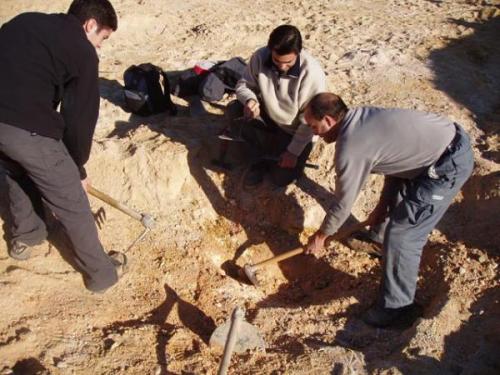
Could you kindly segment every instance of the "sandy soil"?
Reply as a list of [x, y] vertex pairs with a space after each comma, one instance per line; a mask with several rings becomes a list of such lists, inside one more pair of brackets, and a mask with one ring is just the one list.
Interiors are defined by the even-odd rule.
[[[500, 374], [498, 351], [500, 332], [499, 250], [500, 174], [499, 132], [500, 118], [500, 9], [498, 1], [359, 0], [355, 1], [251, 0], [219, 1], [113, 0], [119, 15], [119, 29], [100, 51], [101, 111], [88, 170], [94, 186], [136, 209], [154, 215], [157, 228], [128, 253], [131, 268], [118, 285], [104, 295], [92, 295], [83, 288], [81, 277], [61, 256], [68, 250], [56, 225], [49, 240], [37, 248], [31, 260], [21, 263], [8, 258], [5, 241], [0, 241], [0, 372], [7, 374], [215, 374], [222, 351], [207, 344], [212, 331], [227, 319], [235, 305], [246, 308], [246, 319], [258, 329], [266, 341], [266, 351], [234, 355], [230, 373], [241, 374]], [[129, 65], [150, 61], [170, 72], [183, 70], [204, 59], [217, 60], [237, 56], [247, 57], [267, 40], [269, 32], [280, 23], [293, 23], [303, 31], [305, 46], [318, 58], [326, 71], [330, 89], [342, 95], [349, 104], [415, 108], [441, 113], [463, 124], [473, 139], [476, 165], [473, 176], [432, 235], [424, 251], [417, 300], [425, 306], [424, 316], [409, 328], [378, 330], [367, 327], [356, 317], [376, 296], [380, 272], [380, 261], [333, 241], [328, 256], [318, 261], [302, 255], [261, 271], [259, 289], [231, 278], [231, 265], [241, 266], [296, 247], [320, 224], [334, 182], [333, 147], [318, 143], [311, 160], [321, 166], [284, 191], [273, 190], [266, 184], [252, 193], [240, 189], [245, 166], [236, 149], [230, 152], [235, 168], [225, 174], [211, 165], [218, 152], [217, 132], [225, 126], [223, 107], [232, 97], [208, 108], [205, 115], [194, 116], [186, 100], [174, 98], [180, 109], [178, 117], [163, 115], [141, 118], [122, 110], [122, 73]], [[123, 250], [142, 232], [141, 224], [91, 197], [92, 208], [104, 207], [108, 218], [99, 236], [107, 249]], [[1, 0], [0, 23], [23, 11], [62, 12], [70, 1]], [[376, 203], [381, 180], [372, 177], [357, 202], [353, 213], [362, 220]], [[3, 192], [0, 207], [4, 224], [1, 232], [7, 241], [7, 203]]]

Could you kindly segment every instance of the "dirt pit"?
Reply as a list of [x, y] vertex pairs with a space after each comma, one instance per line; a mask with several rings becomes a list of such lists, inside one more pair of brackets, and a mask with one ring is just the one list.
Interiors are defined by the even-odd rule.
[[[216, 374], [223, 350], [207, 346], [212, 331], [228, 319], [235, 305], [246, 308], [246, 320], [257, 328], [266, 342], [266, 352], [255, 351], [233, 356], [230, 374], [496, 374], [500, 372], [498, 358], [500, 315], [498, 214], [500, 207], [499, 156], [500, 86], [499, 6], [497, 1], [310, 1], [290, 0], [277, 2], [237, 0], [233, 2], [188, 0], [181, 3], [156, 0], [114, 0], [119, 16], [119, 29], [100, 50], [101, 112], [87, 169], [94, 186], [130, 206], [154, 216], [158, 225], [145, 239], [129, 251], [130, 269], [114, 288], [101, 296], [85, 291], [80, 275], [60, 256], [68, 249], [57, 225], [52, 226], [49, 240], [35, 249], [32, 259], [18, 263], [7, 256], [9, 217], [4, 189], [0, 198], [4, 241], [0, 241], [0, 370], [2, 374]], [[152, 61], [172, 74], [205, 59], [215, 60], [238, 56], [248, 58], [255, 49], [266, 43], [269, 32], [281, 23], [293, 23], [303, 32], [304, 44], [326, 69], [329, 88], [342, 95], [349, 105], [415, 108], [444, 114], [463, 125], [472, 138], [476, 160], [475, 172], [429, 239], [423, 254], [417, 297], [425, 312], [411, 327], [384, 330], [367, 327], [356, 317], [376, 298], [381, 270], [380, 260], [351, 250], [338, 242], [332, 242], [325, 257], [318, 260], [301, 255], [259, 271], [260, 287], [250, 286], [233, 276], [240, 267], [298, 247], [320, 224], [334, 187], [333, 147], [318, 142], [310, 161], [319, 165], [285, 190], [272, 189], [268, 183], [250, 192], [241, 188], [246, 163], [238, 146], [230, 150], [231, 171], [216, 169], [211, 161], [219, 156], [216, 135], [225, 125], [223, 109], [232, 97], [195, 113], [191, 102], [175, 97], [179, 116], [158, 115], [146, 118], [132, 116], [122, 109], [122, 73], [129, 65]], [[124, 250], [142, 231], [141, 224], [91, 197], [93, 211], [103, 207], [108, 217], [99, 235], [106, 249]], [[0, 23], [23, 11], [65, 12], [70, 1], [2, 0]], [[352, 213], [363, 220], [376, 203], [382, 180], [374, 176], [366, 185]]]

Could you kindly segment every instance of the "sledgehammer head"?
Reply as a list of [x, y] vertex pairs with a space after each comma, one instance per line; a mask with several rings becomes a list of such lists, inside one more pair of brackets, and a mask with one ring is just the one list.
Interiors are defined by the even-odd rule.
[[243, 269], [244, 273], [248, 279], [254, 286], [258, 286], [259, 284], [258, 279], [257, 281], [256, 272], [255, 274], [256, 269], [255, 267], [249, 264], [246, 264]]
[[142, 214], [142, 217], [141, 222], [145, 228], [152, 229], [154, 228], [155, 222], [154, 218], [151, 215], [147, 214]]

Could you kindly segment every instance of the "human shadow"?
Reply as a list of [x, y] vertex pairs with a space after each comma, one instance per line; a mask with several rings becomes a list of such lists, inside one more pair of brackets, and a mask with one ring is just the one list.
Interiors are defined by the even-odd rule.
[[495, 17], [484, 21], [474, 22], [467, 22], [463, 20], [449, 19], [450, 23], [473, 29], [473, 33], [463, 37], [449, 40], [445, 47], [433, 50], [429, 57], [436, 87], [467, 108], [473, 115], [479, 128], [484, 131], [484, 137], [478, 146], [485, 158], [495, 161], [500, 163], [500, 151], [489, 144], [488, 138], [495, 139], [500, 135], [500, 37], [500, 17]]
[[182, 323], [205, 343], [208, 344], [211, 333], [215, 330], [216, 326], [214, 321], [198, 308], [179, 297], [177, 293], [167, 284], [164, 285], [166, 297], [164, 302], [154, 309], [146, 313], [141, 317], [135, 319], [114, 322], [102, 329], [102, 334], [105, 349], [109, 349], [112, 345], [114, 341], [109, 335], [116, 334], [122, 335], [129, 329], [135, 329], [147, 326], [153, 326], [157, 331], [156, 336], [157, 342], [156, 349], [157, 361], [160, 366], [162, 375], [171, 374], [168, 370], [168, 362], [166, 354], [166, 347], [170, 338], [174, 335], [176, 331], [179, 327], [173, 324], [167, 323], [170, 314], [177, 305], [177, 315]]
[[500, 256], [500, 239], [498, 235], [498, 214], [500, 211], [500, 172], [496, 171], [485, 175], [472, 175], [464, 185], [462, 189], [463, 198], [455, 203], [451, 205], [449, 209], [437, 227], [451, 241], [462, 242], [469, 248], [476, 248], [484, 250], [493, 256]]
[[[344, 317], [345, 322], [341, 329], [337, 330], [333, 341], [325, 340], [322, 333], [310, 337], [305, 343], [315, 346], [319, 344], [342, 347], [363, 355], [364, 363], [358, 363], [369, 373], [376, 373], [388, 370], [393, 372], [395, 367], [405, 374], [429, 373], [429, 364], [425, 364], [427, 371], [415, 370], [413, 359], [408, 355], [407, 350], [411, 341], [416, 336], [421, 311], [416, 311], [400, 320], [395, 325], [385, 329], [376, 329], [366, 324], [360, 319], [360, 315], [367, 307], [364, 301], [349, 306], [345, 311], [330, 316], [332, 322]], [[418, 286], [415, 301], [424, 308], [423, 315], [426, 319], [430, 319], [438, 314], [449, 299], [449, 285], [444, 276], [445, 255], [448, 250], [436, 243], [430, 243], [425, 246], [422, 256], [421, 267], [421, 280]], [[371, 295], [377, 295], [380, 288], [380, 276], [374, 276], [378, 279], [374, 282], [372, 277], [361, 280], [360, 289], [369, 288]], [[429, 358], [427, 361], [433, 369], [436, 364]], [[375, 273], [380, 274], [382, 269], [378, 268]], [[418, 364], [424, 366], [423, 362]]]

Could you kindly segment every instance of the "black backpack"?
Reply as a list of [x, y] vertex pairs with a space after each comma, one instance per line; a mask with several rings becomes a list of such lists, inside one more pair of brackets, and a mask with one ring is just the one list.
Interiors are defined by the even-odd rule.
[[[177, 114], [177, 109], [170, 97], [170, 90], [168, 78], [162, 69], [150, 63], [130, 66], [124, 73], [124, 95], [126, 106], [132, 113], [144, 116], [155, 114], [167, 111], [173, 116]], [[163, 88], [161, 82], [160, 77], [163, 77]]]
[[236, 82], [241, 78], [247, 65], [241, 57], [236, 57], [229, 60], [220, 62], [213, 66], [210, 70], [199, 75], [195, 73], [193, 69], [188, 70], [182, 74], [177, 85], [173, 90], [173, 94], [180, 97], [185, 97], [193, 95], [199, 95], [201, 99], [209, 102], [218, 101], [222, 99], [225, 92], [235, 92]]

